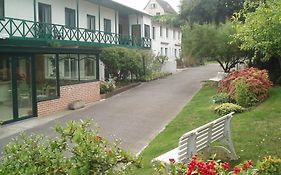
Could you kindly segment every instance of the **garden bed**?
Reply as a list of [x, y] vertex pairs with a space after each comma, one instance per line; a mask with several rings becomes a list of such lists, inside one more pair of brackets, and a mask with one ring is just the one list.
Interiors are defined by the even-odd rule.
[[[275, 87], [270, 91], [269, 98], [263, 103], [256, 107], [254, 107], [249, 111], [239, 114], [235, 114], [232, 124], [233, 140], [237, 154], [241, 157], [237, 162], [230, 162], [233, 164], [237, 164], [250, 159], [255, 161], [259, 160], [263, 157], [270, 155], [281, 157], [280, 147], [281, 143], [281, 132], [280, 134], [281, 119], [280, 115], [281, 111], [280, 105], [281, 93], [281, 87]], [[165, 130], [158, 135], [141, 154], [143, 158], [143, 168], [139, 169], [137, 175], [143, 175], [152, 174], [153, 168], [150, 161], [154, 158], [178, 146], [177, 144], [179, 137], [186, 132], [198, 127], [219, 117], [213, 110], [215, 106], [210, 99], [217, 93], [217, 87], [209, 84], [206, 84], [183, 109], [176, 117], [173, 121], [166, 126]]]
[[101, 99], [106, 99], [118, 94], [128, 90], [135, 87], [140, 85], [142, 83], [138, 82], [136, 83], [134, 83], [123, 86], [117, 88], [113, 91], [105, 94], [100, 94]]

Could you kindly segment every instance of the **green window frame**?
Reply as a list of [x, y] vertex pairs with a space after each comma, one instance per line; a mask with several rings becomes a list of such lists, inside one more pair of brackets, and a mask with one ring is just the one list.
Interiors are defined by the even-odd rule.
[[69, 28], [75, 28], [76, 26], [76, 13], [74, 9], [66, 8], [65, 9], [65, 26]]
[[95, 30], [96, 26], [95, 28], [95, 16], [91, 15], [88, 14], [87, 17], [87, 29], [91, 30]]
[[5, 15], [5, 7], [4, 0], [0, 0], [0, 19], [4, 19]]
[[111, 20], [107, 19], [104, 19], [104, 32], [107, 33], [111, 33]]

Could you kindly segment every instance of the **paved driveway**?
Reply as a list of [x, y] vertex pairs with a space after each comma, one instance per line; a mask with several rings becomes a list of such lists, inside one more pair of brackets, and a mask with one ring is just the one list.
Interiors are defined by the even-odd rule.
[[[219, 68], [219, 66], [212, 64], [206, 66], [191, 68], [163, 79], [158, 80], [143, 84], [137, 87], [108, 99], [97, 103], [85, 109], [74, 112], [49, 122], [25, 131], [28, 133], [42, 133], [47, 135], [54, 136], [53, 128], [56, 122], [66, 123], [69, 120], [77, 120], [91, 118], [95, 121], [100, 128], [100, 134], [105, 137], [111, 140], [114, 137], [122, 139], [122, 147], [129, 150], [135, 154], [139, 152], [167, 125], [193, 96], [195, 95], [202, 85], [201, 81], [206, 80], [217, 75]], [[3, 148], [3, 146], [7, 144], [14, 135], [0, 140], [0, 152]]]

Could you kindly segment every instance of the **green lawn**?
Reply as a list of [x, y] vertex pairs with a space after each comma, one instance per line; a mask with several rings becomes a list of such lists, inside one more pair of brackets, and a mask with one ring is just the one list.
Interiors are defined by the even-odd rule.
[[[233, 139], [237, 153], [240, 157], [239, 161], [232, 163], [238, 163], [241, 161], [249, 159], [255, 160], [268, 155], [275, 155], [281, 157], [280, 144], [281, 146], [281, 87], [277, 88], [273, 88], [270, 93], [270, 98], [265, 102], [250, 111], [240, 114], [236, 114], [232, 121]], [[142, 175], [151, 175], [153, 170], [150, 162], [153, 158], [166, 152], [173, 148], [177, 147], [178, 138], [183, 134], [188, 131], [198, 127], [215, 119], [218, 117], [213, 111], [214, 106], [212, 103], [211, 98], [216, 92], [216, 88], [210, 85], [205, 85], [193, 99], [184, 108], [166, 128], [163, 132], [158, 135], [141, 154], [143, 158], [144, 167], [138, 170], [137, 174]]]

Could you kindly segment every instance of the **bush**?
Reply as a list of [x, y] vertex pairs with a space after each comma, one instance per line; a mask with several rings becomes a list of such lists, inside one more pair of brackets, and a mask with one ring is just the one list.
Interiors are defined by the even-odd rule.
[[[238, 98], [238, 99], [242, 100], [242, 96], [241, 98], [237, 96], [240, 93], [236, 92], [240, 90], [245, 92], [242, 93], [247, 95], [248, 91], [252, 93], [254, 97], [250, 97], [254, 99], [255, 99], [251, 105], [255, 104], [256, 102], [260, 102], [265, 100], [268, 96], [269, 89], [272, 87], [272, 83], [269, 78], [267, 70], [262, 70], [255, 68], [249, 68], [237, 71], [236, 71], [232, 73], [220, 82], [219, 87], [219, 91], [222, 92], [226, 92], [230, 97], [232, 99]], [[240, 101], [241, 104], [247, 104], [247, 102], [242, 102]], [[244, 82], [240, 81], [239, 82], [240, 78], [244, 80]], [[243, 89], [245, 88], [249, 89], [246, 91]], [[244, 83], [248, 85], [243, 85]], [[235, 96], [236, 93], [236, 97]]]
[[250, 90], [250, 86], [249, 85], [244, 78], [240, 78], [234, 82], [235, 84], [235, 90], [233, 96], [233, 98], [237, 104], [244, 107], [248, 107], [252, 106], [258, 102], [258, 101], [255, 94]]
[[232, 112], [239, 113], [245, 112], [243, 111], [246, 110], [242, 107], [238, 105], [231, 103], [224, 103], [215, 108], [215, 112], [218, 113], [218, 114], [224, 116], [222, 115], [226, 115]]
[[248, 160], [236, 166], [231, 170], [229, 163], [211, 160], [206, 162], [198, 160], [197, 156], [193, 156], [192, 160], [188, 163], [175, 163], [175, 159], [170, 159], [170, 165], [169, 172], [167, 172], [166, 164], [158, 164], [154, 165], [155, 167], [155, 174], [162, 175], [219, 175], [280, 175], [281, 171], [281, 159], [269, 156], [264, 158], [262, 162], [258, 162], [255, 166], [252, 161]]
[[230, 99], [227, 93], [220, 93], [214, 96], [213, 97], [212, 99], [214, 103], [219, 104], [226, 103], [230, 102]]
[[104, 94], [114, 91], [115, 87], [116, 88], [115, 82], [114, 80], [110, 80], [108, 81], [101, 81], [100, 86], [100, 93], [103, 94]]
[[146, 75], [142, 76], [140, 80], [144, 82], [146, 82], [154, 80], [165, 77], [169, 75], [171, 75], [171, 73], [163, 72], [152, 72]]
[[59, 136], [55, 139], [48, 138], [41, 136], [22, 136], [6, 146], [2, 160], [0, 163], [0, 174], [18, 175], [19, 174], [56, 174], [60, 175], [67, 174], [75, 175], [82, 174], [91, 174], [95, 175], [100, 174], [129, 174], [132, 170], [133, 166], [138, 166], [140, 161], [118, 148], [119, 144], [118, 142], [110, 143], [98, 135], [97, 131], [90, 130], [90, 122], [73, 122], [68, 122], [66, 128], [57, 125], [56, 130]]

